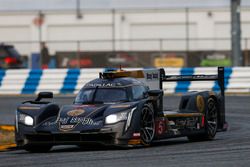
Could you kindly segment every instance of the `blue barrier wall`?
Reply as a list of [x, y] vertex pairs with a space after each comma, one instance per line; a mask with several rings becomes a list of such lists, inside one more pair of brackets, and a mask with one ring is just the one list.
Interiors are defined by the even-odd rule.
[[2, 81], [4, 77], [6, 72], [4, 70], [0, 70], [0, 87], [2, 85]]
[[[176, 85], [175, 91], [176, 93], [187, 92], [191, 83], [190, 81], [180, 81], [178, 82], [177, 83], [177, 87]], [[193, 75], [194, 73], [194, 68], [183, 68], [180, 70], [180, 74], [183, 75]]]
[[[20, 69], [22, 70], [0, 70], [0, 94], [32, 94], [37, 93], [41, 91], [51, 91], [57, 94], [71, 94], [75, 93], [87, 82], [98, 77], [99, 72], [103, 71], [103, 69], [52, 69], [42, 70], [38, 69], [28, 70]], [[230, 92], [234, 93], [241, 92], [250, 92], [250, 68], [237, 67], [235, 68], [225, 68], [225, 84], [226, 92]], [[201, 84], [188, 81], [186, 82], [164, 83], [163, 88], [165, 93], [179, 93], [191, 91], [202, 90], [207, 90], [219, 91], [219, 87], [217, 81], [213, 81], [207, 82]], [[217, 74], [217, 68], [166, 68], [167, 75], [183, 75], [206, 74]]]
[[78, 69], [69, 69], [63, 83], [63, 87], [61, 88], [60, 93], [64, 94], [68, 93], [72, 93], [70, 94], [74, 93], [77, 83], [79, 75], [80, 75], [80, 70]]

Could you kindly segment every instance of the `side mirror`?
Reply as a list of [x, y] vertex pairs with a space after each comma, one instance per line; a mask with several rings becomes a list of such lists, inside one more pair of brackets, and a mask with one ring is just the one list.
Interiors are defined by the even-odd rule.
[[39, 92], [39, 93], [36, 99], [35, 100], [35, 101], [39, 101], [44, 98], [53, 98], [53, 93], [51, 92]]
[[149, 90], [148, 93], [149, 96], [163, 96], [163, 90]]

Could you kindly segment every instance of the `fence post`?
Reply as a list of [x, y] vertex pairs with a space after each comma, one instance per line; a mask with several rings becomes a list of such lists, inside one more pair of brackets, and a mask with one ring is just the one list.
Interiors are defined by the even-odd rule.
[[185, 8], [185, 15], [186, 29], [186, 52], [184, 65], [187, 67], [188, 63], [187, 63], [189, 48], [189, 8]]
[[245, 51], [244, 58], [244, 64], [242, 65], [247, 66], [249, 65], [248, 49], [248, 38], [245, 38], [244, 41], [245, 45], [245, 49], [244, 53]]
[[76, 53], [77, 61], [77, 66], [80, 70], [80, 41], [78, 41], [76, 42], [77, 46], [77, 55]]

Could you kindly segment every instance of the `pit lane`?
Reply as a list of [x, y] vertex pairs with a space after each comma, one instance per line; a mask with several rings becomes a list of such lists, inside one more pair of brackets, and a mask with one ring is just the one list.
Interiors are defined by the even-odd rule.
[[[215, 140], [202, 142], [190, 142], [185, 138], [181, 138], [173, 139], [158, 143], [155, 143], [153, 147], [122, 150], [111, 148], [97, 148], [82, 150], [74, 146], [60, 146], [54, 147], [50, 153], [41, 153], [31, 154], [23, 150], [12, 150], [5, 152], [0, 152], [0, 166], [6, 167], [9, 166], [58, 166], [62, 167], [75, 166], [147, 166], [210, 166], [249, 166], [250, 162], [250, 96], [226, 96], [226, 118], [230, 126], [229, 131], [217, 134]], [[0, 124], [13, 124], [14, 112], [17, 104], [25, 100], [30, 100], [31, 97], [27, 96], [21, 97], [8, 96], [6, 97], [0, 97]], [[176, 96], [172, 96], [165, 99], [165, 107], [172, 108], [177, 104], [180, 97]], [[60, 104], [72, 103], [73, 99], [71, 96], [67, 97], [57, 96], [54, 101]]]

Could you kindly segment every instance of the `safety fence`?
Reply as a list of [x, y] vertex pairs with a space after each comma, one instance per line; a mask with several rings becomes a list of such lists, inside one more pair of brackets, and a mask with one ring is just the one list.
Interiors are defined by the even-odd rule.
[[[16, 70], [0, 70], [0, 94], [35, 94], [42, 91], [51, 91], [56, 94], [76, 94], [81, 88], [84, 84], [93, 79], [99, 77], [99, 72], [101, 72], [105, 69], [99, 68], [94, 69], [57, 69], [35, 70], [20, 69]], [[230, 68], [225, 68], [225, 83], [226, 93], [250, 93], [250, 67], [236, 67], [232, 68], [228, 67]], [[187, 81], [185, 82], [168, 82], [164, 83], [163, 88], [165, 93], [179, 93], [191, 91], [212, 90], [216, 91], [220, 89], [216, 81], [193, 81], [191, 82]], [[211, 74], [217, 74], [217, 68], [205, 68], [200, 67], [196, 68], [164, 68], [167, 75], [180, 75]]]

